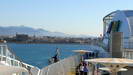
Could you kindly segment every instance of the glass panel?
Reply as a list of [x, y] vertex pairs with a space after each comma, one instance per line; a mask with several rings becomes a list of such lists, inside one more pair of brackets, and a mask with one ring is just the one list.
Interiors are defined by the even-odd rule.
[[10, 57], [10, 53], [7, 49], [7, 56]]
[[6, 57], [3, 57], [3, 61], [6, 61]]
[[2, 54], [2, 46], [0, 46], [0, 54]]
[[11, 61], [11, 65], [15, 64], [14, 63], [12, 59]]
[[11, 63], [9, 59], [7, 59], [7, 62], [10, 66], [11, 64]]
[[127, 17], [129, 17], [133, 16], [133, 11], [126, 11], [124, 12]]
[[15, 60], [15, 66], [18, 66], [18, 64]]
[[2, 58], [0, 55], [0, 60], [1, 62]]
[[22, 75], [26, 75], [26, 73], [24, 72], [22, 72]]
[[3, 55], [7, 56], [6, 55], [6, 46], [3, 46]]
[[19, 65], [20, 66], [22, 67], [22, 64], [20, 62]]

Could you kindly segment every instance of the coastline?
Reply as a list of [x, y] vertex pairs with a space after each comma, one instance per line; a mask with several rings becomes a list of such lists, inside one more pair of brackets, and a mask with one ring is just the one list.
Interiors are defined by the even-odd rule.
[[82, 45], [92, 45], [94, 44], [86, 43], [56, 43], [58, 42], [52, 43], [48, 43], [44, 42], [46, 43], [42, 42], [44, 43], [36, 42], [27, 42], [29, 43], [25, 42], [6, 42], [9, 43], [22, 44], [69, 44]]

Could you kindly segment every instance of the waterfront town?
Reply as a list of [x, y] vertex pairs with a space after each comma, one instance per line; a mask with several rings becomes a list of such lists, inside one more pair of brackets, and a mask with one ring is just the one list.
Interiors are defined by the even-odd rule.
[[35, 36], [30, 36], [26, 34], [17, 34], [13, 36], [0, 36], [0, 40], [1, 39], [8, 41], [10, 43], [60, 43], [71, 44], [69, 43], [74, 44], [97, 44], [100, 40], [100, 38], [80, 38], [66, 37], [60, 37], [46, 36], [39, 36], [33, 35]]

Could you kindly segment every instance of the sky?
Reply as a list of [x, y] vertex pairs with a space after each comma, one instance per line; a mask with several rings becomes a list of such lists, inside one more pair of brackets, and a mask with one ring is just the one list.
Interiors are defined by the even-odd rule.
[[117, 10], [133, 10], [133, 0], [0, 0], [0, 26], [22, 26], [20, 25], [36, 28], [42, 28], [49, 31], [57, 32], [61, 32], [69, 34], [79, 35], [79, 34], [95, 36], [99, 36], [103, 31], [103, 24], [102, 20], [104, 16], [105, 16], [111, 12]]

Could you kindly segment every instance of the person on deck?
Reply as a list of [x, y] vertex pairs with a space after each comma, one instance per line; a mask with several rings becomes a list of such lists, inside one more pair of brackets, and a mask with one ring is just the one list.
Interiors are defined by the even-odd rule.
[[58, 62], [59, 60], [57, 53], [54, 57], [51, 57], [54, 59], [54, 63]]
[[89, 59], [89, 54], [87, 53], [86, 52], [83, 56], [84, 60], [87, 59]]
[[80, 75], [84, 75], [84, 67], [82, 61], [79, 66], [80, 66]]
[[88, 71], [87, 64], [85, 63], [83, 64], [84, 68], [83, 69], [84, 75], [88, 75]]

